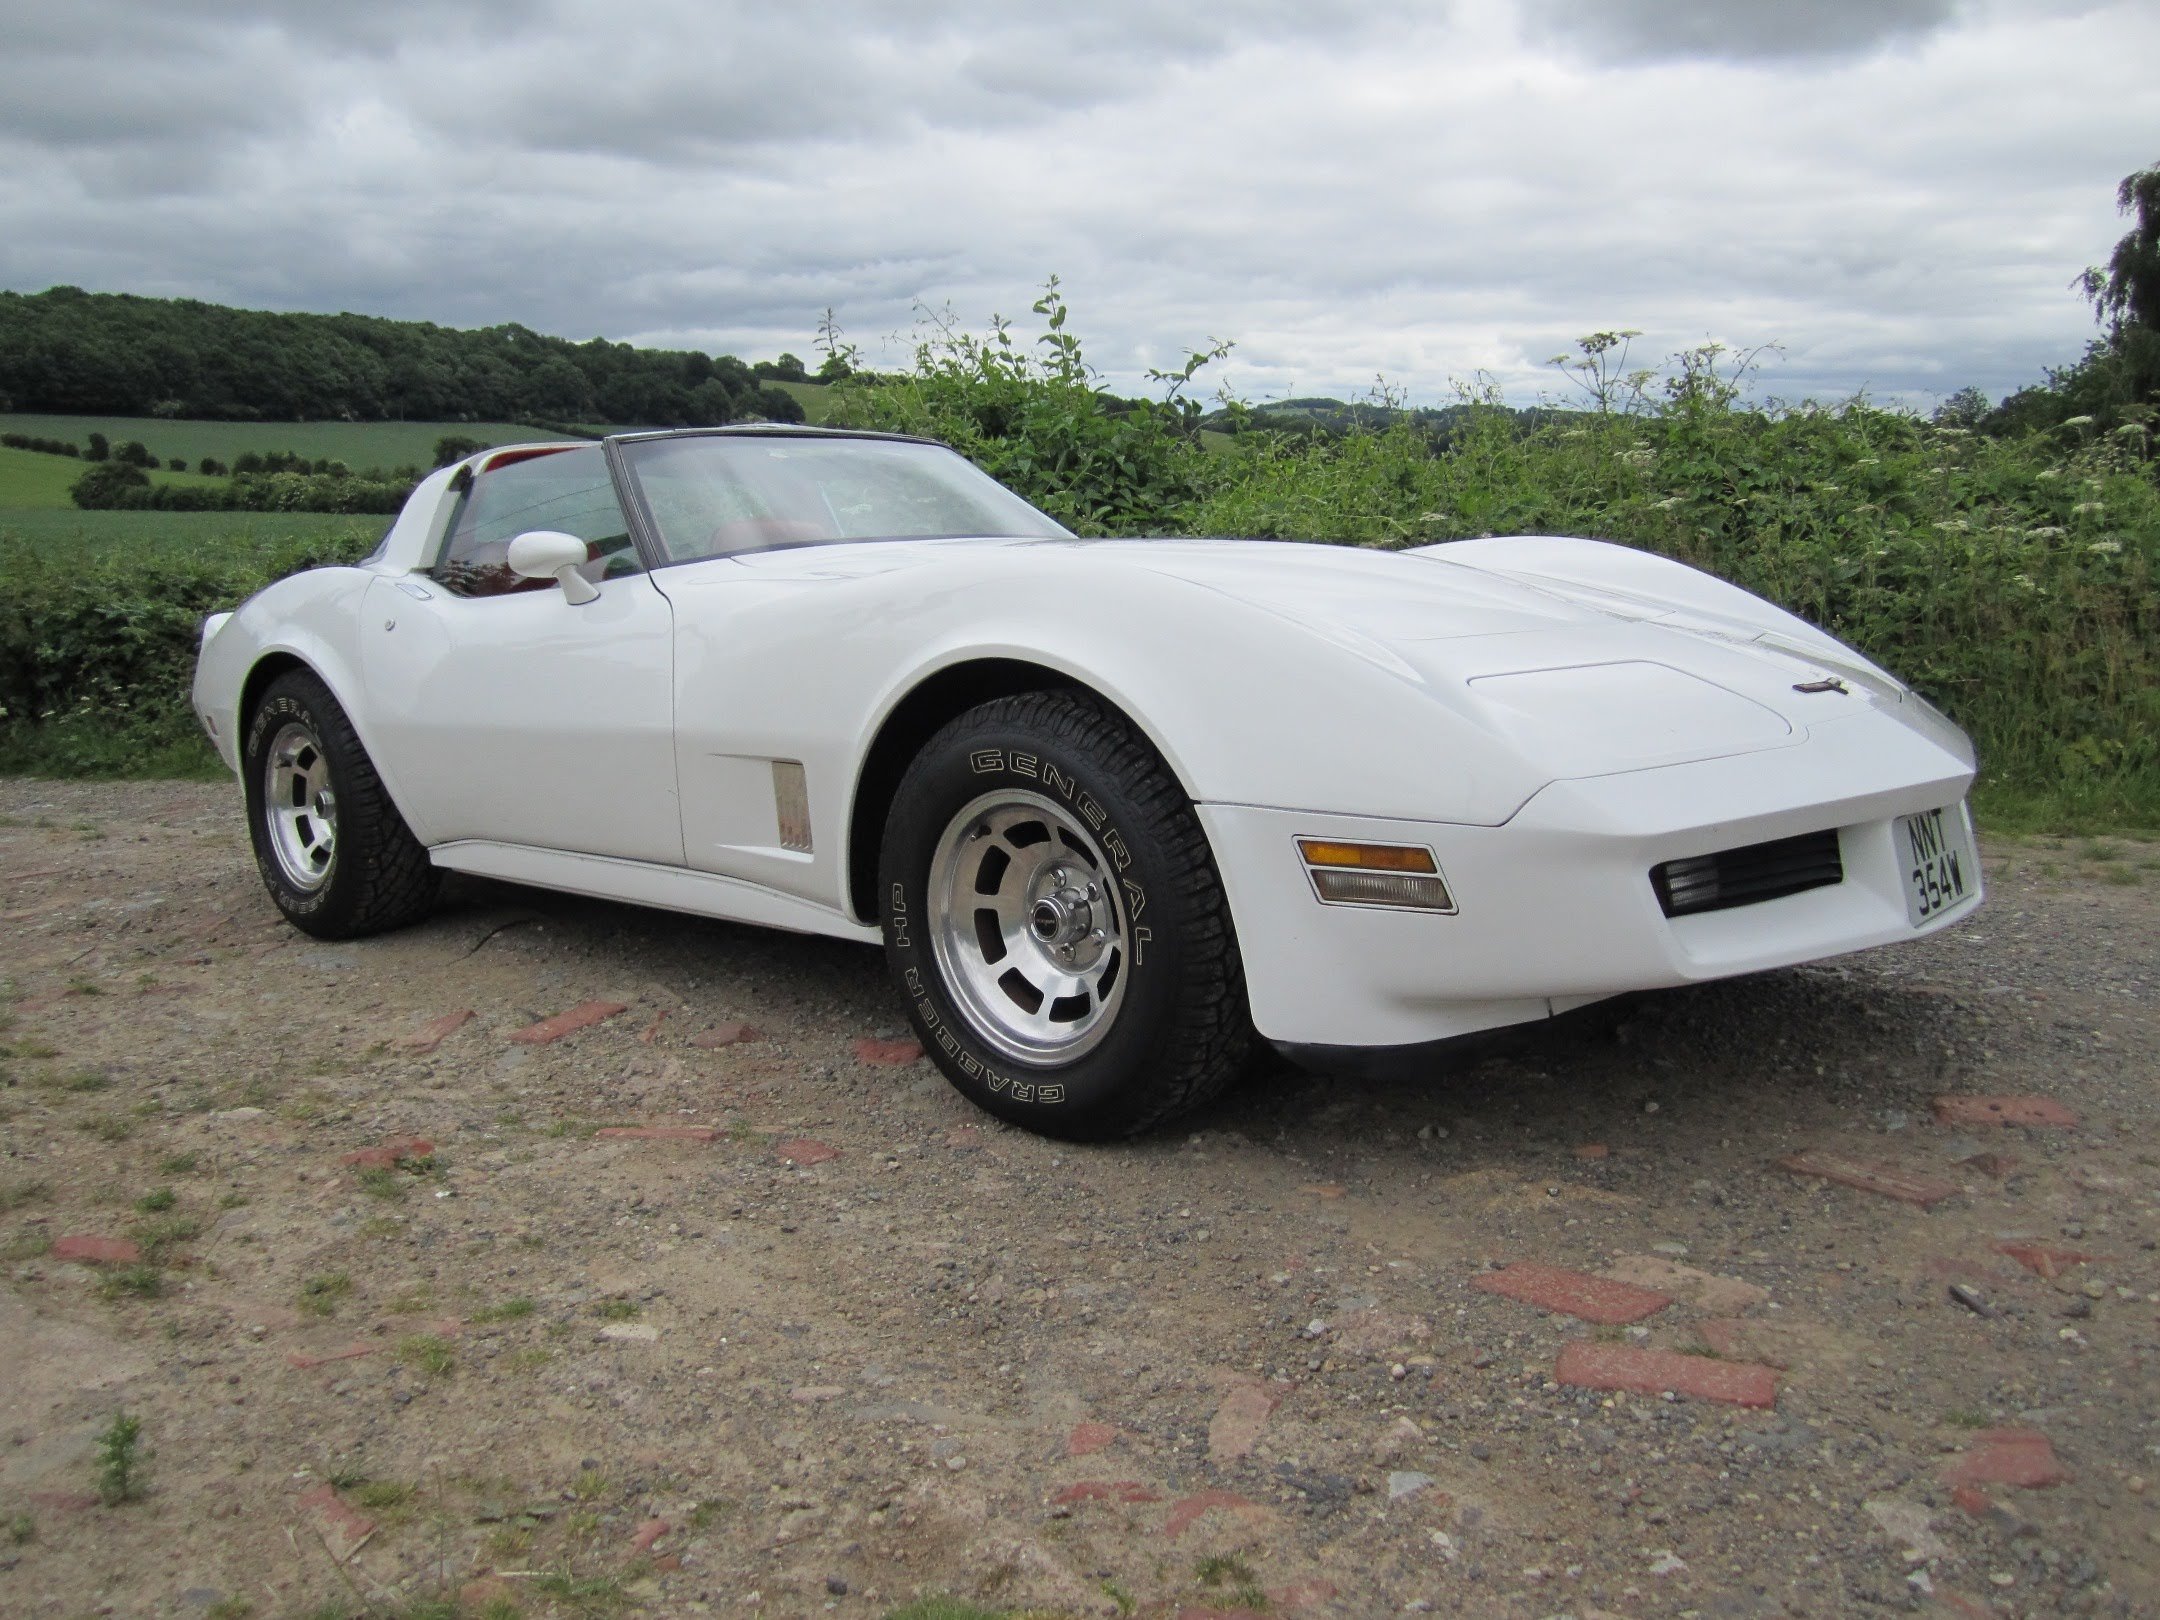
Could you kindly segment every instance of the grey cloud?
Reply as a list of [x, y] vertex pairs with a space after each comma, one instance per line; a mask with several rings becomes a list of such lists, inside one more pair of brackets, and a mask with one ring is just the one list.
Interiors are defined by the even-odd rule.
[[1756, 18], [1747, 68], [1538, 44], [1491, 8], [1276, 3], [1202, 9], [1118, 0], [1088, 9], [851, 0], [791, 9], [649, 0], [607, 13], [585, 4], [438, 8], [409, 0], [357, 8], [184, 0], [147, 9], [84, 0], [81, 31], [49, 22], [15, 35], [0, 66], [0, 286], [76, 284], [289, 308], [352, 308], [396, 316], [804, 356], [825, 306], [876, 355], [904, 359], [916, 302], [1023, 317], [1045, 273], [1063, 275], [1091, 356], [1120, 388], [1213, 335], [1240, 341], [1226, 375], [1254, 395], [1357, 391], [1382, 371], [1424, 400], [1482, 369], [1523, 399], [1552, 386], [1540, 364], [1581, 331], [1636, 325], [1651, 356], [1707, 337], [1790, 344], [1765, 384], [1782, 393], [1926, 395], [1970, 380], [2000, 391], [2075, 353], [2091, 326], [2063, 283], [2119, 234], [2109, 194], [2160, 114], [2160, 88], [2136, 66], [2160, 49], [2160, 20], [2128, 4], [2084, 19], [2014, 0], [1971, 0], [1909, 57], [1850, 42], [1886, 37], [1850, 23], [1844, 56], [1770, 57]]
[[1927, 35], [1949, 23], [1957, 9], [1955, 0], [1524, 0], [1523, 17], [1535, 34], [1626, 59], [1702, 58], [1738, 61], [1847, 57]]

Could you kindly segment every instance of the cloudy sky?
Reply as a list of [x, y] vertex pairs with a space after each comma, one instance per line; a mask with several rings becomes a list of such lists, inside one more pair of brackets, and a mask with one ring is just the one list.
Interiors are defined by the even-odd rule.
[[1762, 386], [1787, 397], [1871, 394], [1924, 407], [1967, 382], [2001, 394], [2077, 353], [2093, 326], [2066, 284], [2122, 233], [2111, 195], [2120, 176], [2160, 158], [2160, 6], [2049, 0], [1126, 0], [1050, 5], [1027, 0], [482, 0], [331, 5], [312, 0], [0, 0], [0, 286], [27, 291], [58, 283], [287, 309], [340, 310], [805, 358], [828, 305], [870, 359], [902, 356], [917, 304], [1023, 317], [1044, 275], [1061, 275], [1092, 361], [1118, 386], [1214, 337], [1238, 344], [1217, 377], [1251, 400], [1367, 390], [1379, 374], [1421, 403], [1482, 372], [1524, 404], [1557, 385], [1542, 363], [1580, 333], [1633, 326], [1645, 357], [1703, 341], [1783, 345]]

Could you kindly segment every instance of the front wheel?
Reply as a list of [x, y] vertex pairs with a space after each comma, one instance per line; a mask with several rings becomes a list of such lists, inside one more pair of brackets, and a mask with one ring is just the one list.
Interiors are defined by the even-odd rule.
[[992, 1114], [1046, 1135], [1089, 1140], [1135, 1134], [1215, 1095], [1238, 1073], [1251, 1041], [1241, 964], [1219, 877], [1192, 807], [1152, 747], [1117, 714], [1079, 692], [1040, 692], [992, 701], [952, 721], [927, 744], [902, 781], [883, 841], [879, 873], [887, 957], [926, 1049], [959, 1091]]
[[288, 920], [308, 934], [335, 940], [380, 932], [417, 920], [432, 904], [439, 876], [395, 807], [342, 707], [317, 676], [293, 669], [272, 680], [251, 715], [244, 741], [242, 767], [254, 854], [271, 897]]

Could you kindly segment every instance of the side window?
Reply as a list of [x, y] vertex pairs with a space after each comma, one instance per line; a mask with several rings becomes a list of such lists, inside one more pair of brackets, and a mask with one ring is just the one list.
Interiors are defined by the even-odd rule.
[[460, 498], [431, 576], [449, 589], [462, 595], [489, 596], [552, 587], [552, 581], [517, 577], [507, 565], [508, 545], [517, 535], [533, 530], [556, 530], [586, 540], [591, 559], [582, 571], [594, 582], [641, 570], [601, 449], [594, 445], [528, 455], [476, 474]]

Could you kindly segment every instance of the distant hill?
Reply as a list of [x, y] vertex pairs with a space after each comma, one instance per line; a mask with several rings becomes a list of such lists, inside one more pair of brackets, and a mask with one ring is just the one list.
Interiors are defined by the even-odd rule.
[[472, 331], [354, 314], [321, 315], [250, 311], [191, 300], [88, 293], [69, 286], [34, 294], [0, 292], [0, 411], [243, 421], [555, 422], [612, 425], [715, 425], [738, 419], [802, 420], [797, 397], [774, 384], [809, 380], [793, 356], [756, 364], [694, 351], [642, 349], [597, 338], [580, 344], [511, 324]]

